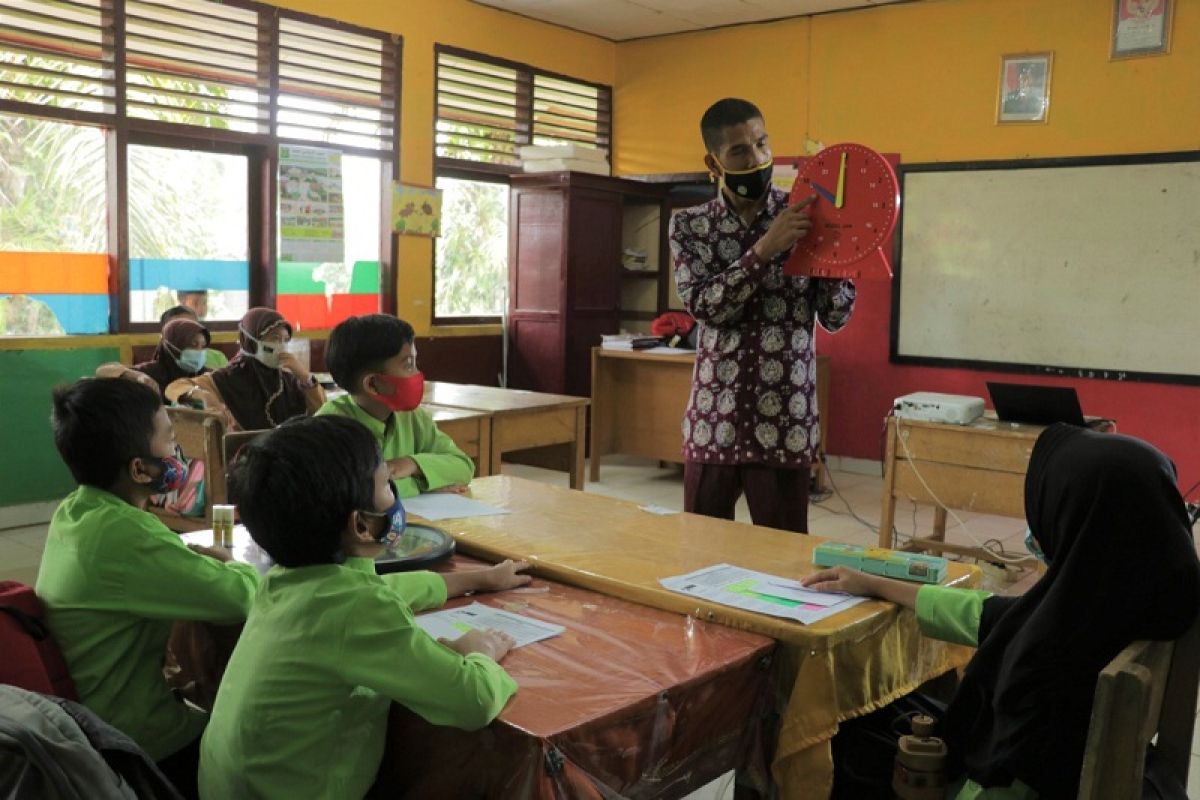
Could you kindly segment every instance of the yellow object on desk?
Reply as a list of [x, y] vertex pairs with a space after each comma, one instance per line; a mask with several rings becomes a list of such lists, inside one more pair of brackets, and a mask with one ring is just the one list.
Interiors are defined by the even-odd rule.
[[[809, 626], [729, 607], [668, 591], [658, 581], [723, 562], [793, 579], [813, 573], [812, 551], [823, 539], [690, 514], [650, 514], [633, 503], [504, 476], [494, 476], [472, 482], [474, 498], [510, 510], [509, 515], [447, 520], [440, 524], [457, 539], [459, 551], [489, 560], [516, 558], [531, 561], [536, 572], [546, 577], [638, 603], [770, 636], [782, 643], [785, 696], [779, 742], [771, 769], [786, 798], [827, 798], [833, 770], [829, 741], [842, 721], [863, 715], [918, 687], [923, 682], [967, 663], [971, 650], [922, 637], [914, 614], [882, 601], [869, 601]], [[974, 566], [950, 564], [948, 584], [974, 586], [980, 574]]]

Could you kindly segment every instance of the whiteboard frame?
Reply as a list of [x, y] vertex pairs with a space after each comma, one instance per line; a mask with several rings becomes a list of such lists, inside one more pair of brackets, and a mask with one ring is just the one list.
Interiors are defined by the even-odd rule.
[[904, 354], [899, 352], [901, 294], [903, 279], [903, 252], [906, 178], [909, 173], [956, 172], [983, 170], [1031, 169], [1200, 162], [1200, 150], [1155, 153], [1033, 159], [898, 164], [897, 171], [901, 194], [901, 205], [893, 240], [894, 277], [892, 283], [889, 329], [889, 362], [894, 364], [1032, 374], [1047, 376], [1194, 385], [1200, 385], [1200, 375], [1130, 371], [1117, 368], [1103, 369], [1084, 367], [1013, 362], [998, 362], [959, 358]]

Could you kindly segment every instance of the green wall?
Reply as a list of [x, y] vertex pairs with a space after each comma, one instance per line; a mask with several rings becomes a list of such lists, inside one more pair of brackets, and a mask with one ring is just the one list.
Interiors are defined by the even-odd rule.
[[55, 449], [50, 426], [51, 391], [54, 387], [91, 374], [102, 363], [119, 360], [120, 351], [117, 347], [62, 350], [26, 350], [0, 351], [0, 406], [3, 410], [3, 426], [0, 430], [0, 506], [22, 504], [61, 498], [74, 488], [74, 482]]

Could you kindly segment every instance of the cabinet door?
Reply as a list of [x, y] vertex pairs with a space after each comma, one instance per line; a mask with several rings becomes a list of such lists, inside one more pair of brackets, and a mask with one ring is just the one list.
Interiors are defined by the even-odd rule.
[[573, 312], [596, 313], [615, 315], [618, 309], [620, 296], [619, 275], [622, 235], [622, 202], [619, 194], [586, 190], [574, 190], [570, 193], [569, 204], [568, 264], [567, 270], [568, 290], [568, 309]]
[[563, 309], [564, 260], [566, 251], [564, 239], [567, 206], [565, 190], [553, 189], [514, 189], [512, 193], [510, 232], [510, 314], [525, 312], [542, 312], [561, 313]]

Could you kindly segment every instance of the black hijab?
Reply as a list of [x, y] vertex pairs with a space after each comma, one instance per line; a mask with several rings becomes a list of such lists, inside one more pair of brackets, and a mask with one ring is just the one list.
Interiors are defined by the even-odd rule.
[[1024, 487], [1027, 523], [1050, 563], [1047, 573], [1021, 599], [989, 598], [980, 627], [980, 645], [947, 712], [944, 730], [952, 755], [970, 778], [985, 787], [1005, 786], [1018, 778], [1046, 798], [1076, 797], [1097, 675], [1125, 646], [1139, 639], [1175, 640], [1189, 628], [1200, 609], [1200, 567], [1173, 465], [1158, 450], [1136, 439], [1059, 424], [1046, 429], [1035, 444]]
[[215, 371], [212, 377], [222, 399], [241, 430], [259, 430], [273, 428], [291, 417], [306, 414], [307, 408], [304, 391], [291, 373], [281, 369], [267, 367], [252, 356], [258, 349], [254, 340], [261, 340], [273, 331], [282, 328], [291, 336], [292, 328], [282, 315], [270, 308], [256, 307], [246, 313], [239, 324], [239, 336], [240, 352], [228, 365]]
[[176, 360], [182, 350], [190, 348], [197, 332], [203, 335], [206, 347], [210, 344], [211, 338], [208, 329], [195, 320], [180, 317], [171, 320], [163, 326], [160, 340], [153, 354], [152, 360], [135, 365], [133, 368], [150, 376], [157, 382], [165, 400], [165, 391], [167, 386], [174, 381], [183, 378], [189, 378], [208, 372], [208, 368], [202, 368], [199, 373], [190, 373], [181, 368]]

